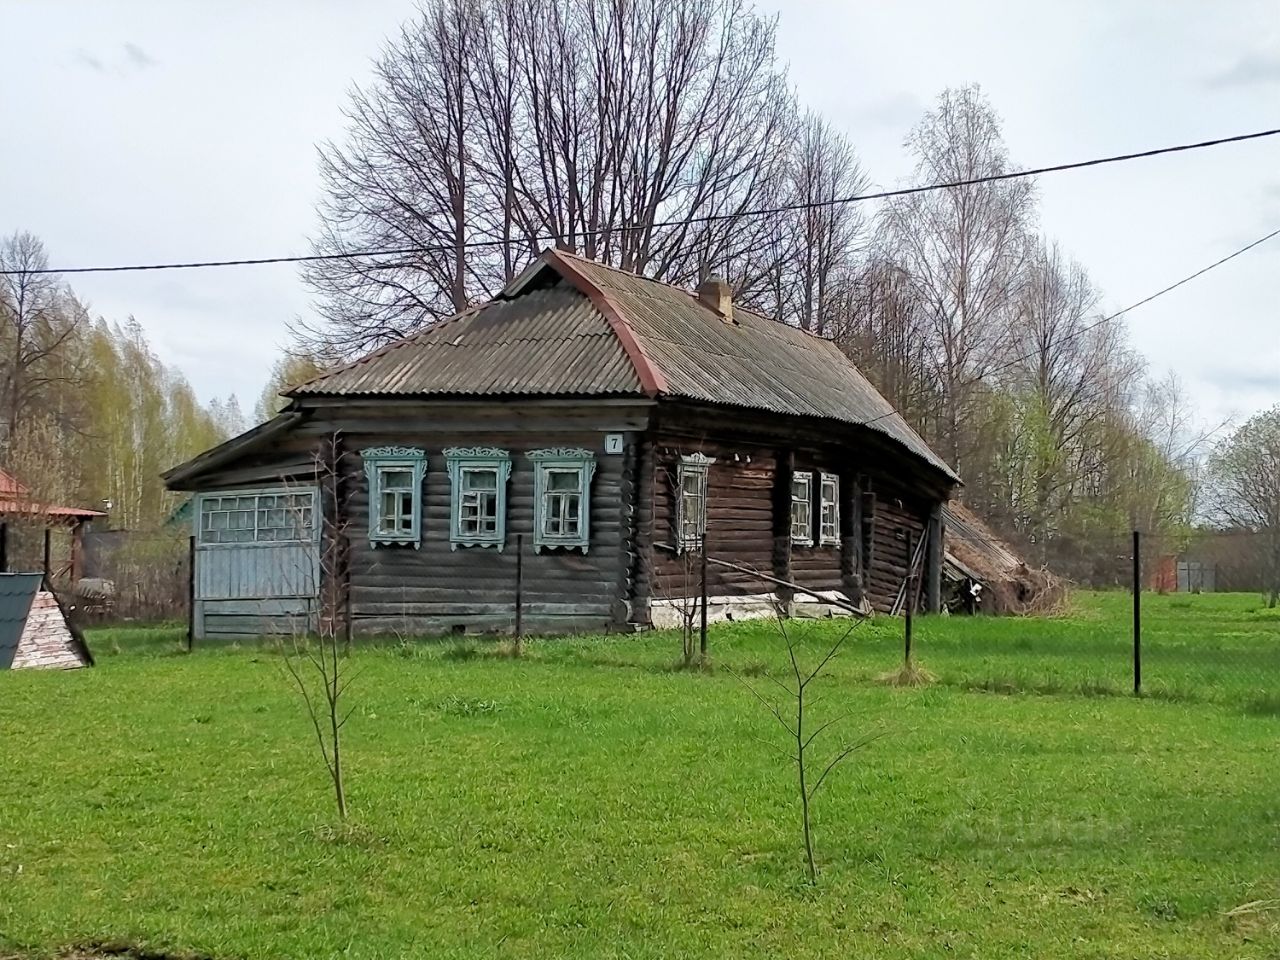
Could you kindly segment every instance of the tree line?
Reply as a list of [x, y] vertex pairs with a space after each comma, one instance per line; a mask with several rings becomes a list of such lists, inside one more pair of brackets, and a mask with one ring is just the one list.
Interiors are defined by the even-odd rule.
[[[739, 0], [572, 0], [548, 6], [527, 0], [428, 0], [376, 58], [372, 79], [351, 94], [346, 138], [320, 146], [323, 187], [315, 252], [343, 256], [307, 266], [304, 276], [316, 294], [317, 317], [296, 327], [301, 349], [330, 360], [352, 356], [493, 295], [544, 247], [553, 245], [676, 284], [692, 286], [711, 272], [727, 277], [740, 301], [840, 344], [903, 415], [966, 479], [962, 497], [1038, 561], [1084, 581], [1118, 576], [1124, 534], [1135, 527], [1178, 539], [1194, 520], [1199, 446], [1187, 400], [1175, 379], [1151, 379], [1122, 322], [1101, 322], [1103, 297], [1084, 268], [1038, 228], [1035, 181], [1014, 179], [897, 197], [878, 205], [836, 202], [865, 190], [870, 182], [851, 140], [799, 102], [776, 55], [776, 24]], [[913, 161], [912, 183], [958, 182], [1013, 171], [996, 109], [976, 86], [944, 90], [903, 144]]]
[[111, 528], [141, 531], [160, 531], [178, 501], [163, 488], [160, 473], [245, 428], [235, 397], [202, 405], [185, 378], [159, 361], [136, 319], [117, 324], [91, 316], [89, 309], [60, 275], [45, 273], [50, 263], [42, 241], [30, 233], [18, 232], [0, 240], [0, 332], [0, 466], [29, 488], [36, 502], [66, 504], [107, 511]]

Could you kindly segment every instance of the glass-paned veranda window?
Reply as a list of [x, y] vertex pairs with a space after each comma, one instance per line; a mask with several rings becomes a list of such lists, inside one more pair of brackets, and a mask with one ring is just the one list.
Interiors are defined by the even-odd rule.
[[821, 475], [820, 494], [820, 540], [822, 545], [840, 545], [839, 499], [839, 479], [836, 475], [824, 473]]
[[678, 549], [700, 549], [707, 530], [707, 496], [709, 467], [715, 460], [700, 453], [682, 456], [678, 467], [677, 478], [678, 496], [676, 502], [676, 532]]
[[421, 544], [421, 519], [423, 478], [427, 467], [424, 450], [408, 447], [378, 447], [361, 451], [369, 490], [369, 538], [372, 544], [411, 544], [417, 549]]
[[792, 474], [791, 507], [791, 537], [794, 544], [809, 545], [813, 544], [812, 511], [813, 498], [812, 493], [813, 476], [811, 472], [799, 471]]
[[453, 550], [463, 546], [496, 547], [501, 552], [505, 543], [506, 489], [511, 470], [510, 454], [505, 450], [478, 447], [474, 448], [451, 448], [444, 451], [452, 484], [450, 541]]
[[315, 502], [313, 490], [295, 492], [276, 491], [260, 492], [240, 492], [221, 495], [203, 495], [200, 499], [200, 519], [199, 540], [201, 544], [231, 544], [297, 542], [312, 539]]
[[535, 552], [548, 548], [560, 547], [588, 552], [590, 537], [590, 513], [589, 492], [596, 465], [595, 455], [586, 449], [548, 448], [528, 452], [526, 456], [534, 465], [535, 518], [534, 536]]

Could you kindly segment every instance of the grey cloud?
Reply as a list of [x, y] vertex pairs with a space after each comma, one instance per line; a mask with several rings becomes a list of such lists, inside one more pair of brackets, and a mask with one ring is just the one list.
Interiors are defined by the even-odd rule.
[[1206, 86], [1214, 88], [1280, 83], [1280, 54], [1252, 54], [1241, 58], [1227, 69], [1207, 78], [1205, 82]]
[[1254, 391], [1280, 394], [1280, 374], [1274, 371], [1219, 368], [1206, 374], [1204, 380], [1228, 392], [1237, 391]]
[[900, 126], [912, 124], [924, 113], [926, 106], [920, 99], [910, 93], [904, 91], [891, 94], [855, 111], [851, 118], [858, 124], [873, 126]]
[[84, 49], [78, 49], [75, 54], [76, 62], [95, 71], [100, 73], [105, 72], [105, 65], [100, 59], [94, 56]]
[[156, 65], [158, 62], [139, 46], [131, 42], [124, 42], [123, 49], [128, 60], [132, 65], [142, 69]]

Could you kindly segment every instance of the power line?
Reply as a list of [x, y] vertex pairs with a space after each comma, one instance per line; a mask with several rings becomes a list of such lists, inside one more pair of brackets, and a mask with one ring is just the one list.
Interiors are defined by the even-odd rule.
[[[1188, 275], [1144, 298], [1122, 309], [1049, 342], [1048, 349], [1054, 348], [1116, 319], [1196, 279], [1270, 240], [1280, 235], [1280, 228], [1261, 237], [1208, 265]], [[988, 376], [1010, 368], [1026, 360], [1034, 358], [1040, 351], [1036, 350], [1017, 357], [986, 372]], [[864, 427], [894, 416], [902, 416], [896, 409], [887, 413], [863, 422]]]
[[[815, 201], [746, 210], [728, 214], [718, 214], [601, 229], [598, 234], [701, 224], [759, 216], [807, 210], [1024, 178], [1213, 147], [1280, 135], [1280, 127], [1256, 132], [1117, 155], [1014, 171], [974, 178], [907, 187]], [[307, 263], [385, 256], [399, 256], [496, 247], [512, 244], [555, 242], [557, 237], [542, 236], [515, 240], [481, 240], [465, 242], [460, 245], [433, 245], [324, 254], [107, 266], [49, 268], [38, 270], [3, 270], [0, 275], [106, 273]]]

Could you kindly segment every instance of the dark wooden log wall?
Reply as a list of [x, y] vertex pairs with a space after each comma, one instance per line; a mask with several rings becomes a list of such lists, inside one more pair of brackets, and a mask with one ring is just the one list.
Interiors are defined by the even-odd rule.
[[[772, 496], [776, 463], [774, 450], [749, 443], [727, 443], [704, 440], [694, 441], [670, 436], [656, 440], [652, 534], [657, 545], [653, 557], [654, 578], [652, 594], [655, 599], [673, 599], [698, 593], [698, 565], [686, 572], [686, 559], [669, 548], [676, 544], [675, 515], [678, 492], [678, 467], [681, 455], [700, 452], [715, 459], [708, 472], [707, 554], [765, 574], [772, 574], [774, 541]], [[713, 595], [739, 595], [771, 592], [774, 585], [751, 574], [713, 565], [708, 571], [708, 592]]]
[[[794, 582], [817, 591], [846, 591], [846, 564], [843, 545], [823, 545], [820, 541], [820, 474], [833, 474], [839, 477], [842, 502], [847, 499], [846, 490], [856, 485], [856, 453], [846, 448], [820, 448], [811, 445], [797, 450], [795, 456], [795, 470], [809, 473], [813, 475], [812, 487], [813, 499], [811, 509], [813, 546], [793, 544], [791, 564]], [[846, 523], [847, 503], [841, 502], [841, 523]], [[788, 527], [790, 518], [790, 497], [788, 497]], [[799, 596], [799, 601], [813, 599]]]
[[[511, 632], [514, 622], [517, 535], [523, 535], [522, 596], [524, 630], [533, 633], [603, 630], [622, 626], [625, 585], [621, 583], [626, 531], [622, 508], [623, 456], [602, 454], [603, 433], [558, 435], [556, 445], [581, 446], [598, 452], [590, 499], [590, 546], [587, 553], [557, 549], [534, 553], [534, 470], [522, 453], [550, 444], [537, 438], [503, 433], [449, 437], [433, 430], [430, 435], [403, 433], [399, 442], [425, 448], [428, 459], [423, 506], [422, 546], [371, 545], [367, 537], [368, 486], [359, 483], [351, 496], [351, 584], [353, 623], [355, 633], [405, 633]], [[512, 472], [507, 484], [505, 549], [450, 546], [449, 533], [452, 489], [442, 450], [454, 446], [494, 446], [512, 453]], [[373, 438], [356, 437], [349, 440], [353, 449], [379, 445]]]
[[876, 611], [887, 612], [892, 606], [906, 577], [908, 568], [908, 532], [913, 545], [919, 544], [927, 529], [930, 505], [907, 495], [882, 487], [875, 491], [874, 522], [870, 529], [873, 559], [867, 578], [868, 599]]
[[[264, 466], [242, 460], [207, 481], [207, 487], [243, 485], [251, 472], [253, 482], [278, 482], [283, 462], [297, 475], [314, 462], [314, 451], [336, 430], [341, 436], [350, 478], [346, 485], [349, 593], [353, 633], [360, 635], [425, 635], [480, 632], [509, 633], [514, 625], [517, 535], [523, 534], [523, 627], [528, 633], [563, 633], [623, 628], [630, 614], [630, 576], [638, 550], [636, 524], [644, 520], [625, 508], [637, 475], [638, 444], [648, 420], [645, 410], [623, 405], [545, 406], [533, 402], [520, 404], [353, 404], [320, 409], [280, 447], [286, 455], [271, 469], [271, 452], [260, 454]], [[524, 456], [525, 451], [551, 446], [582, 447], [596, 453], [596, 468], [591, 487], [591, 541], [587, 554], [561, 549], [533, 551], [533, 466]], [[490, 547], [451, 547], [449, 539], [451, 488], [444, 452], [447, 447], [493, 446], [511, 453], [512, 469], [507, 485], [506, 542], [502, 552]], [[427, 453], [421, 545], [372, 545], [368, 538], [369, 491], [359, 454], [362, 449], [390, 444], [419, 447]], [[625, 441], [624, 454], [604, 453], [605, 433], [622, 433]]]
[[[749, 417], [740, 413], [668, 409], [656, 434], [657, 464], [653, 489], [654, 539], [659, 544], [673, 544], [677, 469], [680, 455], [698, 452], [717, 458], [709, 470], [708, 554], [777, 576], [818, 591], [840, 591], [853, 599], [865, 594], [876, 610], [889, 610], [906, 575], [906, 531], [916, 543], [927, 531], [931, 508], [942, 494], [921, 477], [910, 458], [871, 436], [842, 437], [810, 423]], [[815, 545], [802, 547], [790, 541], [790, 470], [813, 472]], [[665, 548], [655, 551], [653, 597], [675, 599], [698, 591], [697, 569], [685, 570], [683, 559]], [[819, 498], [818, 475], [824, 472], [839, 476], [841, 497], [841, 545], [823, 545], [818, 542]], [[714, 596], [773, 592], [777, 585], [749, 575], [714, 567], [708, 573], [708, 589]]]

